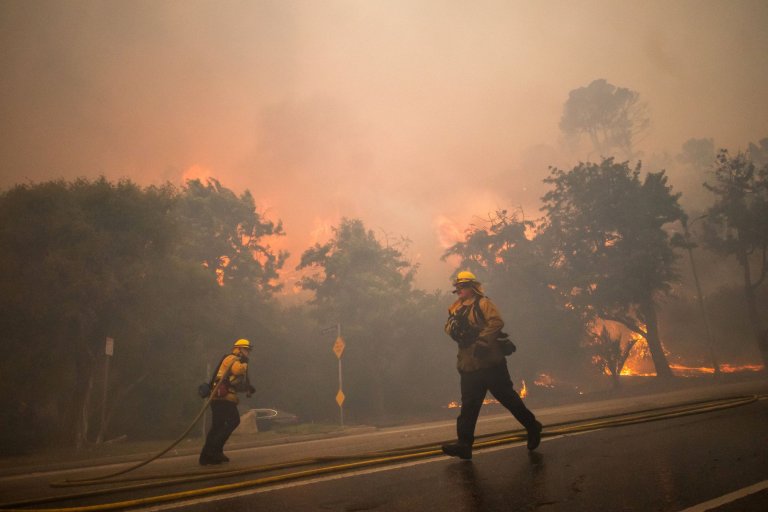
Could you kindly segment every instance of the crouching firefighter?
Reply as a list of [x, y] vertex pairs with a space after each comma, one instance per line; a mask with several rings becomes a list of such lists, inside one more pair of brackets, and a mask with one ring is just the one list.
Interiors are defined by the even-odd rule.
[[457, 422], [457, 443], [443, 445], [442, 449], [445, 454], [471, 460], [476, 424], [487, 390], [527, 429], [527, 446], [530, 451], [536, 449], [540, 442], [542, 427], [514, 389], [507, 367], [505, 356], [514, 352], [515, 346], [502, 331], [504, 324], [496, 307], [484, 293], [474, 274], [466, 270], [458, 273], [454, 283], [457, 300], [449, 307], [449, 317], [445, 327], [446, 332], [458, 343], [458, 356], [457, 367], [460, 375], [461, 397], [461, 410]]
[[248, 358], [251, 348], [251, 343], [245, 339], [240, 339], [235, 342], [231, 353], [223, 357], [210, 383], [213, 393], [210, 403], [212, 414], [212, 423], [199, 459], [200, 465], [213, 465], [228, 462], [229, 458], [223, 453], [223, 447], [230, 436], [240, 423], [240, 417], [237, 405], [238, 401], [237, 392], [245, 392], [249, 398], [255, 390], [249, 381], [247, 372], [248, 366]]

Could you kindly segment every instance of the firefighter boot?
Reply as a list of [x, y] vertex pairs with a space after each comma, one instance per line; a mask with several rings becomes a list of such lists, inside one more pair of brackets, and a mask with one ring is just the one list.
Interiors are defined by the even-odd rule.
[[456, 443], [452, 444], [448, 444], [442, 445], [442, 451], [447, 455], [454, 457], [458, 457], [464, 460], [470, 460], [472, 457], [472, 447], [465, 444]]
[[206, 455], [201, 454], [199, 458], [199, 464], [203, 466], [212, 465], [218, 465], [223, 463], [223, 460], [218, 457], [213, 457]]
[[528, 450], [535, 450], [539, 445], [541, 440], [542, 424], [536, 420], [533, 425], [527, 428], [527, 446]]

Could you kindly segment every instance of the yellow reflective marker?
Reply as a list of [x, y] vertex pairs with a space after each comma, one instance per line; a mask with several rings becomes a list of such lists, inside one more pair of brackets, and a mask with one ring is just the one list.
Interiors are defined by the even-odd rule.
[[339, 390], [336, 396], [336, 401], [339, 406], [340, 407], [341, 407], [345, 399], [345, 396], [342, 390]]
[[336, 355], [337, 358], [340, 359], [345, 348], [345, 343], [342, 337], [340, 335], [336, 340], [333, 346], [333, 351]]

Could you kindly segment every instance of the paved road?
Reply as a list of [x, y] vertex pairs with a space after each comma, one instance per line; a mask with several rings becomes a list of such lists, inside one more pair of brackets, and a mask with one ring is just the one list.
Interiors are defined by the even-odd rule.
[[[667, 439], [648, 432], [626, 437], [626, 446], [615, 440], [610, 441], [600, 436], [622, 435], [624, 428], [547, 441], [541, 450], [541, 457], [529, 460], [524, 447], [480, 452], [473, 463], [466, 467], [449, 460], [438, 459], [370, 475], [344, 476], [341, 480], [309, 486], [257, 494], [258, 500], [282, 499], [297, 510], [365, 510], [364, 503], [387, 503], [381, 510], [397, 510], [398, 500], [392, 501], [392, 495], [405, 497], [412, 493], [416, 496], [442, 496], [458, 508], [444, 510], [478, 510], [459, 506], [466, 499], [452, 491], [470, 488], [470, 493], [478, 496], [482, 505], [496, 501], [495, 486], [513, 490], [512, 496], [527, 496], [542, 510], [556, 506], [566, 498], [533, 498], [532, 494], [545, 482], [547, 487], [574, 484], [576, 496], [585, 492], [603, 475], [620, 475], [631, 482], [639, 477], [669, 470], [652, 468], [670, 458], [683, 462], [685, 450], [670, 448], [689, 446], [696, 453], [722, 445], [709, 437], [699, 444], [686, 442], [701, 437], [702, 431], [715, 436], [715, 429], [702, 422], [703, 416], [678, 420], [684, 425], [700, 425], [685, 435], [682, 443], [675, 439], [669, 439], [667, 449], [645, 452], [647, 437]], [[279, 462], [314, 456], [351, 454], [445, 440], [454, 437], [454, 421], [445, 421], [383, 430], [351, 436], [246, 449], [229, 452], [232, 459], [229, 469], [245, 466]], [[545, 424], [617, 413], [706, 398], [768, 392], [768, 383], [753, 382], [688, 389], [657, 395], [564, 406], [535, 411]], [[52, 490], [47, 486], [50, 481], [94, 475], [121, 468], [125, 463], [98, 467], [80, 467], [31, 473], [26, 472], [0, 477], [0, 503], [73, 491]], [[196, 463], [196, 456], [181, 456], [157, 461], [136, 473], [164, 473], [184, 471], [202, 471]], [[479, 432], [493, 432], [520, 428], [508, 414], [493, 414], [481, 418]], [[757, 438], [752, 432], [733, 439], [737, 452], [753, 449]], [[363, 489], [357, 482], [371, 482], [373, 486], [359, 507], [349, 493]], [[571, 474], [584, 465], [602, 469], [582, 482], [577, 479], [582, 473]], [[412, 488], [407, 485], [420, 479], [440, 485], [436, 488]], [[636, 460], [642, 461], [634, 477], [620, 470]], [[294, 496], [314, 495], [313, 500], [294, 502]], [[741, 418], [742, 411], [729, 413], [723, 413], [725, 418]], [[648, 425], [652, 429], [662, 429], [671, 422]], [[327, 485], [333, 498], [320, 498]], [[694, 475], [699, 471], [701, 461], [695, 461], [696, 466], [690, 469]], [[739, 488], [734, 480], [734, 488], [723, 485], [723, 493]], [[767, 423], [763, 407], [762, 432]], [[633, 447], [640, 447], [640, 453], [632, 454]], [[746, 418], [744, 428], [749, 431], [749, 422]], [[625, 427], [630, 432], [641, 427]], [[676, 426], [669, 432], [679, 432]], [[63, 501], [62, 506], [72, 505]]]
[[[557, 438], [546, 441], [537, 452], [531, 454], [521, 445], [480, 450], [471, 462], [437, 458], [349, 475], [339, 475], [309, 483], [297, 483], [271, 490], [247, 491], [236, 497], [219, 497], [194, 504], [174, 505], [174, 509], [192, 512], [285, 510], [296, 511], [358, 511], [377, 510], [389, 512], [431, 510], [464, 512], [477, 511], [679, 511], [768, 479], [768, 401], [763, 400], [746, 406], [712, 413]], [[722, 507], [717, 510], [768, 511], [768, 491], [763, 491]], [[153, 510], [169, 510], [167, 506]]]

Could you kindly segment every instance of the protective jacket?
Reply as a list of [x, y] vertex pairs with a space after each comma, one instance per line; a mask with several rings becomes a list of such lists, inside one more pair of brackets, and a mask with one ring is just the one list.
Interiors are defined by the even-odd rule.
[[217, 392], [212, 400], [226, 400], [237, 404], [239, 401], [237, 395], [237, 390], [244, 390], [247, 384], [247, 363], [244, 359], [239, 350], [235, 349], [233, 353], [226, 356], [222, 361], [218, 369], [214, 385], [216, 385], [226, 373], [227, 377], [225, 383], [221, 385], [227, 387], [226, 394], [219, 396]]
[[[457, 369], [462, 373], [470, 372], [499, 365], [505, 362], [505, 357], [497, 340], [498, 333], [503, 329], [504, 323], [495, 305], [486, 297], [482, 295], [465, 300], [458, 300], [449, 307], [449, 317], [455, 314], [463, 307], [470, 308], [468, 317], [469, 324], [480, 329], [476, 339], [467, 344], [459, 344], [457, 359]], [[450, 335], [449, 327], [446, 323], [446, 332]], [[480, 309], [481, 313], [476, 312], [476, 308]]]

